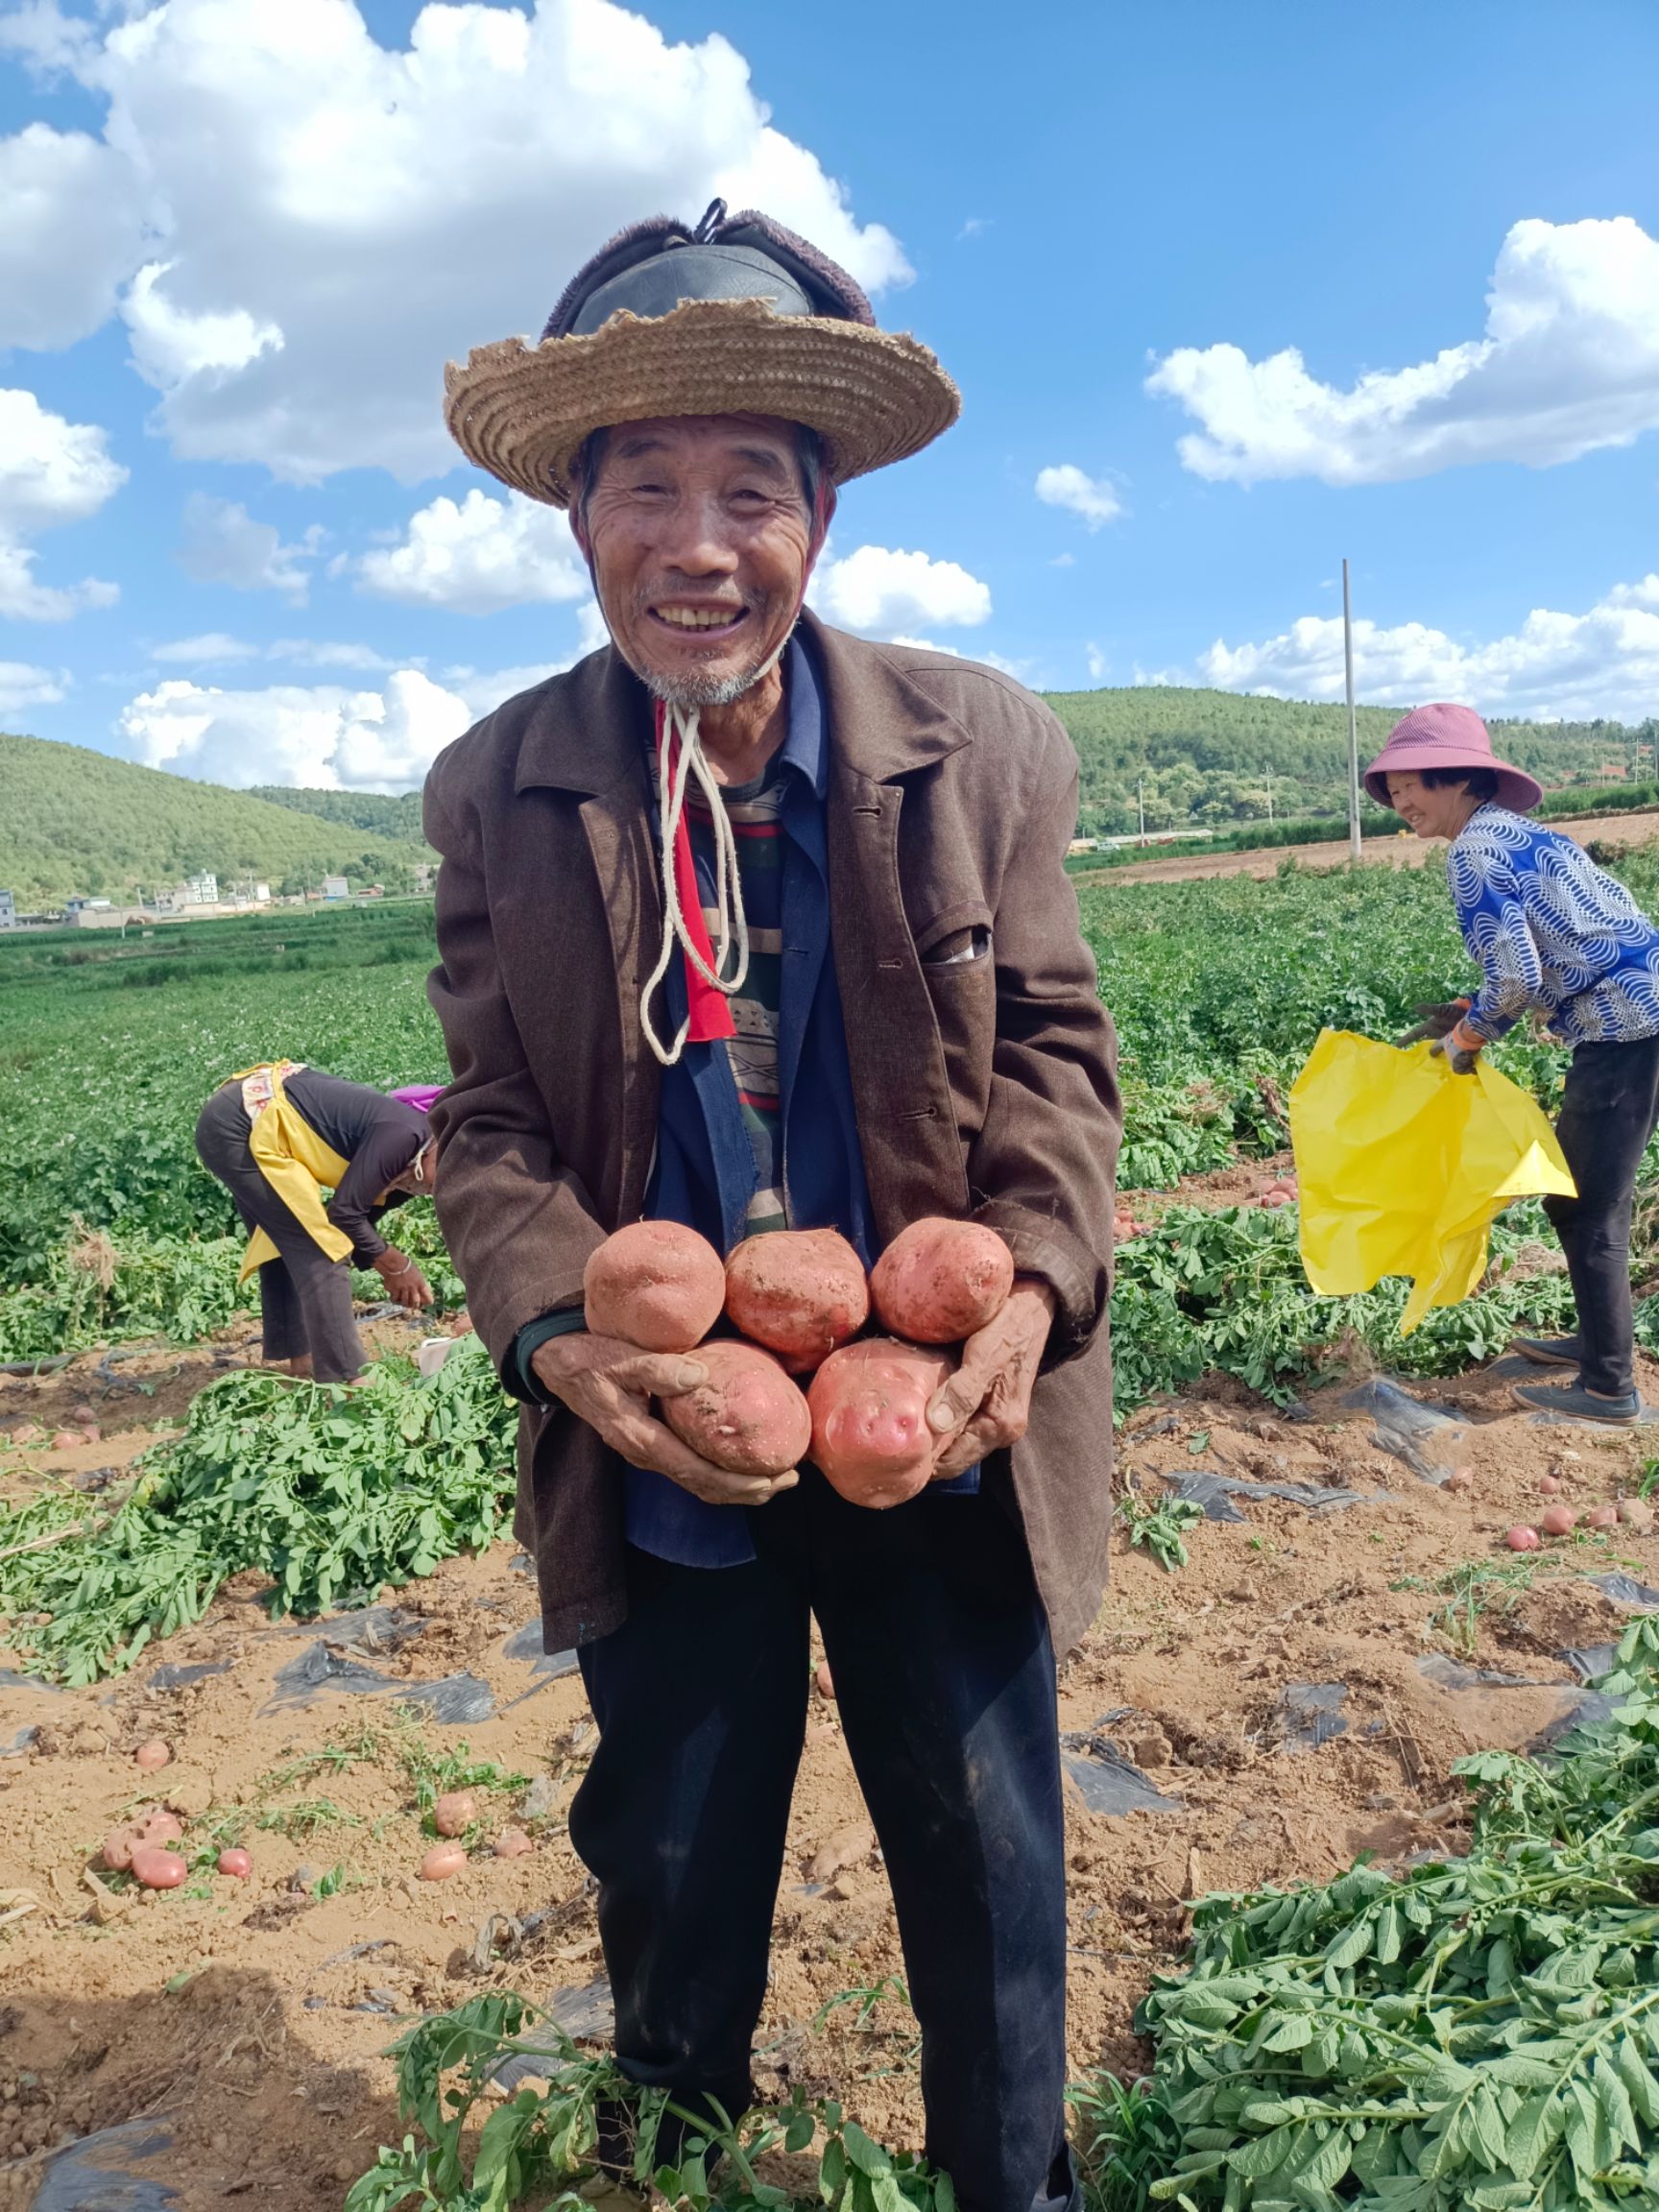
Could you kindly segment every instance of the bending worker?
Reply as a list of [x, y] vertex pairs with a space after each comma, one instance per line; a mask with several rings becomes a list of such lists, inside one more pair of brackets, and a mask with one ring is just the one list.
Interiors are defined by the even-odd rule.
[[[445, 1150], [441, 1219], [479, 1332], [523, 1413], [517, 1531], [535, 1555], [547, 1649], [575, 1644], [600, 1737], [570, 1811], [570, 1840], [594, 1876], [621, 2073], [698, 2112], [744, 2110], [809, 1694], [809, 1618], [821, 1624], [849, 1748], [884, 1854], [919, 2023], [928, 2156], [952, 2175], [962, 2212], [1066, 2212], [1080, 2194], [1064, 2140], [1066, 1889], [1054, 1664], [1095, 1618], [1110, 1536], [1112, 1402], [1106, 1314], [1118, 1118], [1113, 1038], [1064, 862], [1076, 817], [1078, 760], [1054, 714], [1003, 674], [930, 650], [863, 641], [802, 610], [842, 481], [922, 449], [956, 417], [956, 388], [915, 340], [880, 330], [853, 277], [771, 220], [712, 205], [699, 224], [639, 223], [578, 273], [537, 349], [498, 342], [449, 373], [449, 424], [472, 460], [570, 517], [611, 637], [605, 648], [500, 707], [438, 758], [425, 785], [426, 834], [441, 853], [433, 998], [454, 1076], [433, 1114]], [[937, 1447], [930, 1487], [888, 1511], [851, 1505], [811, 1467], [754, 1479], [703, 1460], [661, 1421], [656, 1401], [698, 1387], [705, 1367], [585, 1330], [583, 1267], [610, 1232], [643, 1215], [689, 1223], [727, 1250], [750, 1233], [834, 1227], [870, 1261], [913, 1218], [974, 1217], [1008, 1242], [1017, 1284], [928, 1407]], [[625, 2114], [602, 2124], [601, 2163], [627, 2160]]]
[[1573, 1382], [1516, 1384], [1514, 1398], [1529, 1407], [1619, 1426], [1635, 1423], [1643, 1409], [1634, 1380], [1629, 1238], [1636, 1171], [1659, 1118], [1659, 932], [1618, 879], [1595, 866], [1575, 841], [1524, 817], [1542, 796], [1534, 779], [1494, 757], [1485, 724], [1469, 707], [1433, 703], [1407, 713], [1365, 774], [1368, 792], [1401, 815], [1418, 836], [1449, 838], [1448, 878], [1464, 942], [1484, 974], [1477, 996], [1416, 1009], [1424, 1019], [1407, 1041], [1431, 1035], [1458, 1072], [1472, 1071], [1479, 1053], [1530, 1009], [1545, 1015], [1551, 1032], [1573, 1047], [1556, 1133], [1577, 1194], [1543, 1200], [1562, 1244], [1576, 1305], [1577, 1333], [1563, 1339], [1519, 1339], [1514, 1348], [1539, 1365], [1577, 1370]]
[[202, 1162], [228, 1190], [251, 1236], [239, 1280], [259, 1271], [265, 1360], [319, 1382], [349, 1382], [361, 1372], [365, 1358], [352, 1311], [351, 1266], [378, 1272], [390, 1298], [412, 1310], [431, 1305], [432, 1291], [418, 1264], [380, 1238], [375, 1225], [388, 1209], [436, 1186], [437, 1148], [424, 1113], [408, 1100], [294, 1063], [265, 1064], [232, 1077], [210, 1097], [198, 1121], [195, 1143]]

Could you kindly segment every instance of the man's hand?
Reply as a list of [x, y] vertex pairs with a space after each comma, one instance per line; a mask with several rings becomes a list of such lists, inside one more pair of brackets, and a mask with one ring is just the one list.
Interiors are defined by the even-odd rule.
[[424, 1309], [434, 1302], [430, 1286], [417, 1263], [396, 1249], [389, 1247], [373, 1261], [373, 1265], [381, 1278], [388, 1296], [400, 1306], [413, 1310]]
[[750, 1477], [724, 1470], [697, 1455], [651, 1413], [650, 1400], [685, 1394], [707, 1380], [707, 1367], [692, 1355], [644, 1353], [622, 1339], [586, 1332], [574, 1332], [541, 1344], [532, 1357], [532, 1369], [544, 1386], [632, 1465], [662, 1474], [707, 1503], [758, 1505], [799, 1482], [794, 1469], [774, 1478]]
[[1016, 1442], [1027, 1429], [1032, 1392], [1057, 1302], [1051, 1287], [1034, 1277], [1020, 1277], [1000, 1313], [965, 1342], [959, 1368], [929, 1403], [928, 1423], [942, 1444], [931, 1479], [943, 1481], [962, 1473], [991, 1452]]

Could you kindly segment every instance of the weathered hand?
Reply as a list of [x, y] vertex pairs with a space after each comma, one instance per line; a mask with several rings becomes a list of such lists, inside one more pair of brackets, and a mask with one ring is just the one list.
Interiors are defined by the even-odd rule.
[[932, 1480], [945, 1480], [960, 1474], [991, 1452], [1018, 1441], [1027, 1428], [1032, 1391], [1046, 1342], [1057, 1299], [1050, 1286], [1033, 1277], [1019, 1277], [1001, 1312], [966, 1341], [958, 1369], [929, 1403], [928, 1422], [941, 1443]]
[[709, 1504], [759, 1505], [799, 1481], [794, 1469], [771, 1479], [736, 1475], [702, 1458], [652, 1414], [650, 1400], [682, 1395], [705, 1382], [708, 1369], [692, 1355], [661, 1355], [643, 1352], [622, 1339], [586, 1332], [574, 1332], [543, 1342], [533, 1355], [532, 1367], [541, 1383], [632, 1465], [662, 1474]]
[[388, 1296], [397, 1304], [409, 1310], [421, 1310], [432, 1305], [433, 1295], [429, 1284], [419, 1266], [397, 1249], [389, 1247], [374, 1260], [373, 1266], [380, 1275]]

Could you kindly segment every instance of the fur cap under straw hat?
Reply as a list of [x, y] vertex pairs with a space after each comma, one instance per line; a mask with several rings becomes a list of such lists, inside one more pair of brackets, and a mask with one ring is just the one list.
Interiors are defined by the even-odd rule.
[[949, 428], [960, 411], [960, 395], [932, 353], [911, 336], [878, 329], [868, 300], [852, 276], [808, 243], [755, 210], [732, 216], [717, 199], [694, 227], [657, 217], [620, 232], [578, 272], [554, 309], [538, 346], [513, 338], [472, 349], [466, 364], [446, 367], [445, 419], [468, 457], [514, 489], [562, 509], [570, 503], [570, 466], [594, 429], [658, 417], [755, 414], [805, 424], [823, 439], [829, 476], [837, 483], [911, 455]]

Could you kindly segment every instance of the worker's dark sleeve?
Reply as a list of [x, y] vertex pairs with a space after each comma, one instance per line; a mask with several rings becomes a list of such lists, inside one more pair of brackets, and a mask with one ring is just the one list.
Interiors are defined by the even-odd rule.
[[408, 1167], [422, 1141], [421, 1133], [399, 1120], [370, 1121], [350, 1157], [347, 1172], [325, 1211], [329, 1221], [351, 1239], [353, 1264], [366, 1268], [390, 1248], [373, 1224], [383, 1209], [374, 1203], [391, 1181]]

